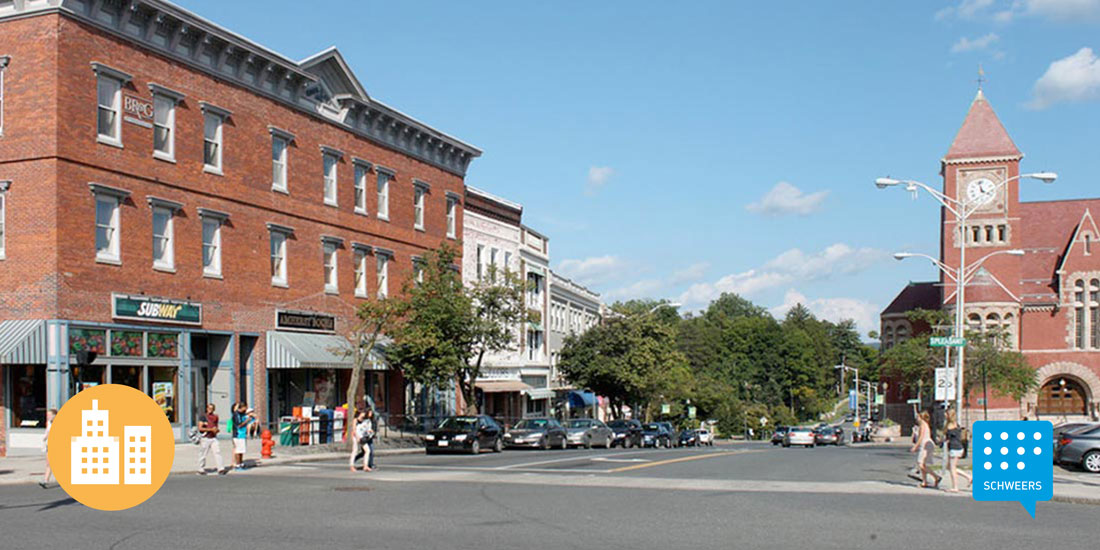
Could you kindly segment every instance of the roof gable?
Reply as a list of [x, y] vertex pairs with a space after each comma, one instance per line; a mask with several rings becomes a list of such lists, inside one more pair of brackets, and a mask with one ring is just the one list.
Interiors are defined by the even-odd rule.
[[333, 46], [303, 60], [299, 64], [304, 71], [317, 76], [331, 92], [335, 97], [348, 96], [363, 102], [369, 101], [368, 94], [337, 48]]
[[1066, 246], [1065, 251], [1057, 268], [1057, 273], [1061, 275], [1064, 271], [1073, 250], [1077, 243], [1087, 238], [1091, 241], [1095, 241], [1100, 233], [1094, 220], [1088, 208], [1086, 208], [1069, 241]]
[[1006, 156], [1015, 157], [1022, 156], [981, 91], [979, 90], [960, 129], [950, 147], [945, 160], [969, 158], [1002, 157]]

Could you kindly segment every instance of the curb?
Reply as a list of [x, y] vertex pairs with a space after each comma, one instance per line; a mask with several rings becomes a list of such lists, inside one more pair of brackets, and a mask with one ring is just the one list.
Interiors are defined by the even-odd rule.
[[[279, 456], [268, 459], [260, 459], [255, 465], [248, 470], [261, 469], [267, 466], [274, 466], [286, 464], [314, 462], [318, 462], [339, 459], [347, 459], [348, 452], [330, 452], [312, 454]], [[374, 452], [379, 456], [391, 456], [422, 453], [424, 448], [409, 448], [407, 449], [383, 449]], [[193, 474], [192, 470], [188, 469], [170, 471], [169, 476], [183, 474]]]
[[1100, 506], [1100, 498], [1078, 497], [1067, 497], [1055, 495], [1051, 500], [1053, 502], [1067, 503], [1071, 504], [1090, 505]]

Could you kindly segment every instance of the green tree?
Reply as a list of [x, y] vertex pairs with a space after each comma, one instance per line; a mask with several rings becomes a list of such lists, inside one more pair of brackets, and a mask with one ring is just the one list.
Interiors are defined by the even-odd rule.
[[1008, 349], [1008, 343], [1005, 334], [999, 331], [982, 333], [976, 332], [968, 333], [967, 352], [964, 376], [964, 390], [967, 401], [975, 391], [983, 391], [983, 384], [997, 394], [1019, 401], [1039, 385], [1034, 370], [1021, 353]]
[[[397, 297], [390, 297], [377, 300], [364, 302], [358, 307], [355, 325], [348, 331], [347, 337], [352, 346], [344, 352], [354, 360], [346, 397], [349, 410], [349, 418], [355, 418], [359, 410], [357, 395], [366, 365], [379, 358], [378, 345], [383, 337], [395, 330], [408, 308], [408, 300]], [[354, 422], [349, 421], [345, 423], [346, 431], [345, 441], [354, 446]]]

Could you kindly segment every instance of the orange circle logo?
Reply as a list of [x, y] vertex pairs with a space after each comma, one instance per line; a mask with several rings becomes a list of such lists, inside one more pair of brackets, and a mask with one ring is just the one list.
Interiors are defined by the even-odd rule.
[[59, 485], [74, 499], [89, 507], [105, 511], [122, 510], [136, 506], [151, 497], [162, 486], [172, 467], [175, 448], [174, 436], [169, 422], [162, 409], [153, 399], [136, 389], [118, 384], [108, 384], [88, 388], [69, 399], [57, 414], [51, 425], [48, 441], [48, 460]]

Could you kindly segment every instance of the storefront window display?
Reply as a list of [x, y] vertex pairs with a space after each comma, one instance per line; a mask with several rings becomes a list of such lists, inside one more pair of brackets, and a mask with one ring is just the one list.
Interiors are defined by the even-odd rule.
[[106, 354], [106, 330], [72, 328], [69, 332], [70, 340], [70, 349], [71, 353], [77, 353], [83, 351], [93, 352], [102, 355]]
[[147, 336], [148, 342], [147, 357], [174, 358], [178, 357], [178, 351], [179, 347], [178, 343], [179, 339], [178, 335], [174, 333], [154, 333], [150, 332]]
[[178, 383], [178, 369], [174, 367], [149, 367], [151, 383], [150, 389], [152, 397], [165, 413], [171, 423], [175, 423], [177, 419], [176, 403]]
[[120, 366], [116, 365], [111, 367], [111, 383], [128, 386], [144, 392], [143, 379], [143, 367], [137, 366]]
[[46, 392], [46, 365], [14, 365], [8, 367], [9, 380], [12, 384], [12, 399], [11, 405], [12, 419], [11, 426], [21, 428], [45, 428]]
[[125, 331], [111, 330], [111, 344], [110, 355], [114, 357], [140, 357], [143, 353], [143, 333], [136, 331]]

